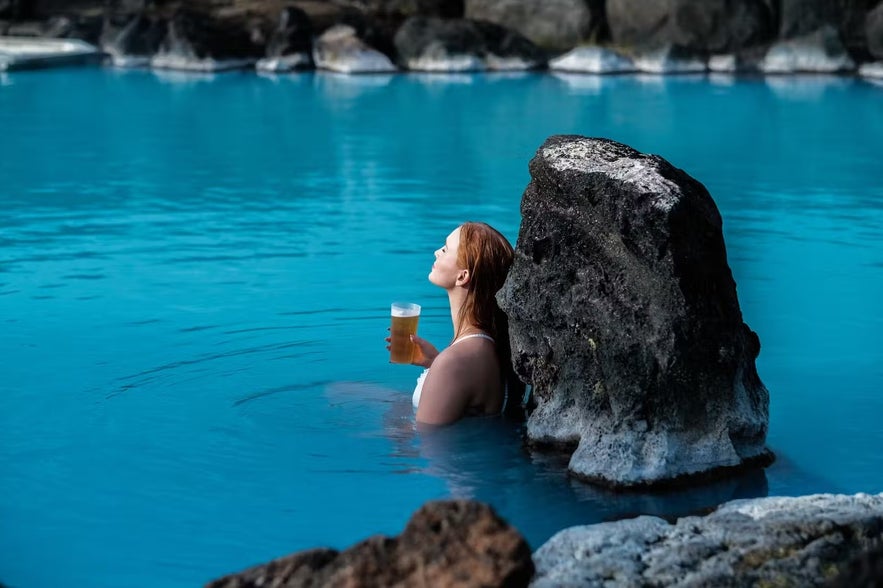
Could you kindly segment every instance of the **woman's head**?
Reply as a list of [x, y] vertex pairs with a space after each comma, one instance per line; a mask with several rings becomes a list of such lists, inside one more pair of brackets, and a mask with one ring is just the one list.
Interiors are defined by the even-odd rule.
[[514, 251], [511, 245], [503, 235], [485, 223], [465, 222], [448, 236], [445, 246], [436, 252], [436, 261], [429, 279], [434, 283], [445, 288], [461, 287], [466, 290], [465, 300], [460, 310], [460, 325], [464, 327], [471, 324], [496, 336], [498, 328], [498, 309], [495, 298], [496, 292], [502, 287], [513, 260]]

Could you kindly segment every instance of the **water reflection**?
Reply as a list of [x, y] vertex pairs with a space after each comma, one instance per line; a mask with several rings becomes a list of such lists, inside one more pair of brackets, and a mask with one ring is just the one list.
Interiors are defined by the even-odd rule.
[[[534, 546], [561, 527], [619, 519], [645, 514], [671, 519], [707, 511], [728, 500], [767, 496], [768, 490], [767, 474], [759, 468], [715, 482], [692, 485], [686, 488], [657, 491], [632, 491], [616, 492], [580, 481], [567, 473], [567, 457], [557, 454], [530, 452], [522, 447], [522, 426], [497, 418], [465, 419], [451, 427], [420, 427], [416, 447], [426, 464], [421, 473], [445, 480], [450, 497], [474, 499], [491, 503], [511, 522], [523, 531]], [[403, 439], [398, 437], [399, 448]]]

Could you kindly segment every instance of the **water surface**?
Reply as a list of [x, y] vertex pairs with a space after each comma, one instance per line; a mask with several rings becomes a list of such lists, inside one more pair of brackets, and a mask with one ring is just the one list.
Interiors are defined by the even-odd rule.
[[[11, 586], [188, 586], [292, 551], [322, 545], [343, 548], [373, 533], [395, 534], [425, 500], [458, 496], [485, 499], [525, 534], [534, 549], [563, 526], [649, 513], [676, 517], [735, 497], [820, 492], [883, 492], [883, 345], [883, 197], [878, 155], [883, 151], [883, 87], [843, 78], [732, 79], [528, 75], [506, 76], [341, 76], [317, 74], [270, 78], [241, 74], [206, 77], [86, 69], [12, 73], [0, 80], [0, 581]], [[559, 459], [522, 452], [516, 427], [488, 420], [467, 422], [434, 435], [415, 434], [409, 396], [419, 368], [388, 365], [384, 342], [389, 301], [404, 298], [424, 305], [420, 333], [442, 346], [452, 336], [445, 296], [426, 281], [434, 250], [462, 220], [486, 220], [515, 241], [528, 161], [546, 137], [560, 132], [607, 137], [664, 157], [705, 183], [721, 210], [729, 256], [746, 320], [763, 342], [757, 367], [771, 394], [770, 446], [780, 458], [770, 469], [688, 492], [616, 495], [569, 480]]]

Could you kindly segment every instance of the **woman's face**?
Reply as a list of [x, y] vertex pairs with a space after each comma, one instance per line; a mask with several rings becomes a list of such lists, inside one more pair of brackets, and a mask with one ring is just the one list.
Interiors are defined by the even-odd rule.
[[457, 261], [460, 236], [460, 229], [459, 227], [448, 235], [443, 246], [435, 251], [434, 255], [436, 259], [432, 266], [431, 272], [428, 277], [431, 283], [446, 289], [453, 288], [456, 284], [458, 278], [463, 270], [458, 267]]

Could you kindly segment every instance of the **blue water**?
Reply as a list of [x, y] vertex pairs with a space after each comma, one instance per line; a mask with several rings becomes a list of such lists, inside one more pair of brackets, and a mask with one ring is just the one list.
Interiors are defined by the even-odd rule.
[[[343, 548], [373, 533], [397, 534], [413, 511], [426, 500], [462, 495], [488, 501], [537, 547], [559, 528], [644, 513], [677, 516], [736, 497], [823, 492], [883, 492], [883, 174], [883, 87], [839, 77], [751, 80], [533, 75], [349, 77], [318, 74], [273, 78], [234, 73], [213, 78], [89, 69], [15, 73], [0, 77], [0, 581], [12, 587], [85, 586], [189, 586], [300, 549], [323, 545]], [[461, 220], [486, 220], [515, 240], [528, 162], [545, 137], [559, 132], [609, 137], [662, 156], [704, 182], [717, 202], [745, 319], [763, 341], [757, 367], [771, 394], [769, 445], [780, 459], [766, 471], [681, 493], [616, 495], [569, 480], [559, 459], [523, 452], [515, 425], [470, 420], [431, 436], [415, 433], [409, 395], [419, 368], [388, 365], [384, 341], [389, 301], [403, 298], [424, 304], [421, 333], [441, 345], [452, 335], [445, 297], [426, 281], [434, 249]]]

